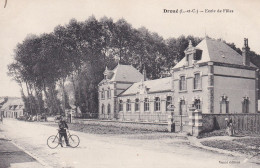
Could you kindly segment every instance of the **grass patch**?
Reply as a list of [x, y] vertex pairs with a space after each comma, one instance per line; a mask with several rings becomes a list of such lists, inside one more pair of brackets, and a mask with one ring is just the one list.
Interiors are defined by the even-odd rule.
[[235, 139], [232, 141], [240, 143], [252, 148], [260, 148], [260, 137], [253, 137], [251, 138], [236, 139]]
[[[252, 146], [248, 146], [248, 144], [252, 144], [252, 140], [251, 143], [249, 140], [237, 139], [238, 140], [227, 141], [229, 140], [216, 140], [204, 141], [200, 143], [203, 144], [203, 145], [215, 148], [226, 150], [234, 152], [238, 152], [244, 154], [254, 155], [260, 152], [260, 150], [257, 148], [252, 148]], [[241, 140], [241, 142], [246, 142], [244, 143], [240, 143], [240, 141]]]
[[227, 135], [226, 130], [222, 130], [224, 129], [220, 130], [215, 130], [211, 132], [203, 132], [198, 136], [196, 137], [199, 139], [210, 137], [217, 136], [226, 136]]
[[[147, 134], [155, 132], [153, 131], [145, 128], [141, 128], [139, 129], [134, 126], [130, 126], [132, 125], [122, 123], [113, 125], [112, 123], [88, 123], [84, 124], [68, 124], [70, 130], [78, 131], [86, 133], [97, 134], [119, 135], [140, 134]], [[56, 123], [44, 123], [44, 125], [50, 125], [48, 126], [58, 127], [58, 124]]]
[[[70, 130], [78, 131], [86, 133], [103, 135], [116, 136], [118, 135], [130, 139], [151, 140], [156, 139], [177, 139], [186, 140], [188, 139], [184, 136], [180, 136], [174, 133], [169, 133], [166, 128], [158, 126], [141, 124], [122, 123], [118, 122], [104, 122], [94, 121], [90, 121], [83, 124], [68, 124]], [[48, 122], [42, 122], [38, 123], [41, 124], [50, 126], [58, 128], [58, 123]]]

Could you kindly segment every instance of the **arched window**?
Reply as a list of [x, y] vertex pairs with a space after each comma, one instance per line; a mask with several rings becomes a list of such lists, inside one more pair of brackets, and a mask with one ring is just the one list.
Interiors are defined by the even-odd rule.
[[107, 109], [107, 113], [110, 114], [111, 113], [111, 109], [110, 104], [108, 104]]
[[139, 99], [137, 99], [139, 98], [135, 99], [135, 111], [139, 111]]
[[123, 111], [123, 101], [121, 100], [119, 100], [119, 111]]
[[201, 89], [201, 77], [200, 73], [196, 73], [195, 75], [194, 73], [194, 89]]
[[242, 106], [242, 112], [245, 113], [249, 113], [249, 98], [247, 97], [243, 97]]
[[148, 112], [149, 110], [149, 99], [147, 98], [145, 98], [144, 103], [144, 111]]
[[166, 111], [169, 111], [168, 107], [171, 103], [172, 105], [172, 96], [167, 96], [166, 101]]
[[201, 109], [201, 103], [200, 99], [195, 99], [194, 102], [194, 107], [197, 109]]
[[220, 113], [229, 113], [229, 104], [228, 97], [224, 95], [225, 96], [221, 96], [220, 105]]
[[155, 109], [153, 110], [158, 111], [160, 111], [160, 98], [158, 97], [156, 97], [155, 100], [154, 104], [155, 102], [155, 107], [154, 105]]
[[130, 99], [127, 99], [126, 110], [127, 111], [131, 111], [131, 103]]
[[102, 106], [101, 113], [104, 114], [105, 112], [105, 107], [103, 103]]

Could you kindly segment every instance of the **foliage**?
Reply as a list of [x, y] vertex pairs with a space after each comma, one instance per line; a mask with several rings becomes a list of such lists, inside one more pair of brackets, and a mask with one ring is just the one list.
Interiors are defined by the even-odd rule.
[[[133, 28], [126, 20], [122, 19], [115, 22], [110, 18], [104, 17], [99, 20], [92, 16], [83, 22], [79, 22], [75, 19], [71, 19], [69, 23], [63, 26], [59, 25], [55, 27], [53, 32], [40, 35], [28, 35], [22, 43], [17, 44], [14, 53], [14, 62], [7, 66], [9, 70], [8, 75], [12, 77], [20, 86], [22, 91], [22, 96], [28, 113], [35, 114], [40, 114], [45, 112], [45, 107], [51, 113], [56, 114], [64, 112], [66, 108], [70, 108], [74, 105], [83, 112], [97, 113], [98, 109], [98, 84], [103, 78], [103, 73], [106, 66], [110, 69], [114, 68], [119, 61], [123, 64], [131, 64], [141, 72], [145, 66], [148, 79], [155, 79], [169, 74], [172, 67], [185, 56], [184, 52], [190, 39], [195, 47], [202, 39], [200, 38], [191, 36], [165, 39], [156, 33], [150, 31], [144, 27], [137, 29]], [[229, 45], [237, 51], [242, 52], [233, 44]], [[259, 56], [252, 52], [251, 53], [255, 59], [259, 59]], [[70, 82], [72, 87], [67, 87]]]

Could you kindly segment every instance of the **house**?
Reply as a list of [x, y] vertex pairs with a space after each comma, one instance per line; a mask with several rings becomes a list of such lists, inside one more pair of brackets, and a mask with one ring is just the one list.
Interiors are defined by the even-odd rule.
[[106, 69], [104, 73], [104, 79], [99, 83], [98, 88], [99, 86], [98, 92], [99, 90], [99, 118], [103, 118], [116, 119], [118, 114], [118, 96], [124, 91], [128, 88], [135, 83], [140, 81], [144, 78], [142, 74], [140, 72], [130, 65], [125, 65], [119, 64], [112, 70]]
[[250, 62], [248, 39], [244, 39], [243, 55], [239, 54], [222, 41], [205, 37], [197, 46], [193, 46], [191, 42], [185, 51], [185, 57], [172, 68], [171, 76], [164, 78], [153, 80], [146, 80], [145, 76], [146, 72], [142, 74], [133, 67], [129, 65], [123, 65], [119, 64], [112, 70], [105, 69], [104, 78], [99, 84], [99, 118], [104, 119], [111, 119], [128, 120], [142, 122], [167, 122], [167, 116], [172, 112], [169, 106], [175, 107], [174, 112], [174, 119], [181, 127], [189, 124], [189, 109], [194, 108], [206, 114], [254, 113], [256, 112], [258, 108], [258, 93], [258, 70], [256, 66]]
[[3, 105], [0, 110], [1, 110], [1, 113], [5, 116], [3, 117], [12, 118], [18, 118], [20, 116], [24, 115], [24, 104], [21, 98], [8, 98], [7, 102], [3, 104]]
[[185, 57], [172, 69], [174, 98], [174, 105], [177, 107], [176, 112], [180, 114], [187, 114], [188, 105], [195, 106], [195, 108], [200, 110], [204, 113], [254, 113], [257, 111], [258, 89], [258, 70], [256, 66], [250, 62], [250, 59], [248, 54], [249, 50], [248, 43], [248, 39], [245, 39], [242, 56], [220, 40], [215, 40], [207, 37], [195, 47], [192, 46], [191, 41], [185, 52]]

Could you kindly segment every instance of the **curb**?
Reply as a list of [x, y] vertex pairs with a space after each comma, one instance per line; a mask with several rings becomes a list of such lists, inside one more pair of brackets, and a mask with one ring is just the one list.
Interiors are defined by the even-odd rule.
[[20, 149], [33, 158], [43, 166], [43, 167], [52, 168], [51, 166], [50, 166], [45, 162], [39, 158], [28, 151], [19, 145], [14, 142], [13, 141], [12, 139], [11, 142], [13, 144]]
[[223, 154], [231, 155], [234, 156], [238, 157], [245, 156], [245, 155], [235, 152], [225, 150], [221, 149], [219, 149], [215, 148], [202, 145], [195, 137], [188, 137], [189, 142], [190, 140], [190, 145], [195, 147], [211, 151], [216, 152]]

